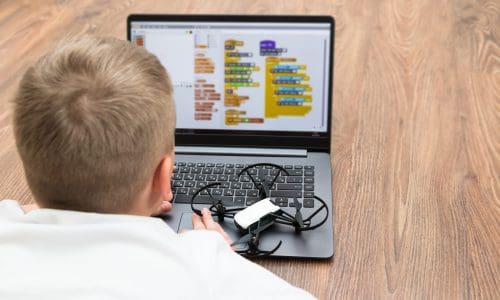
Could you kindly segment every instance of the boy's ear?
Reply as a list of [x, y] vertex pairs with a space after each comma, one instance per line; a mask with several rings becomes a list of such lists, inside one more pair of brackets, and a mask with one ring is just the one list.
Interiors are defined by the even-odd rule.
[[174, 160], [173, 155], [165, 155], [158, 166], [155, 173], [155, 177], [153, 183], [153, 189], [161, 194], [163, 200], [167, 201], [171, 201], [173, 196], [171, 188], [171, 181], [172, 175], [174, 168]]

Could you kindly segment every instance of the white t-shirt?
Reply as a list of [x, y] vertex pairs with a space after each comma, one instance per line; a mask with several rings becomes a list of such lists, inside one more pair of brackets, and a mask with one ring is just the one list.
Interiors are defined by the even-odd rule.
[[313, 297], [303, 290], [294, 287], [260, 266], [245, 259], [234, 253], [220, 235], [214, 232], [194, 230], [178, 235], [160, 219], [140, 216], [90, 213], [49, 209], [37, 209], [25, 214], [16, 200], [2, 200], [0, 204], [0, 299], [217, 299], [308, 299]]

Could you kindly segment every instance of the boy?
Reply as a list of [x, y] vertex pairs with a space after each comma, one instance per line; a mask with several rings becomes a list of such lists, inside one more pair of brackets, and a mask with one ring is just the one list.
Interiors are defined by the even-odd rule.
[[194, 215], [193, 223], [195, 230], [178, 235], [159, 219], [150, 216], [170, 210], [172, 196], [170, 181], [174, 165], [174, 141], [175, 113], [170, 80], [157, 58], [140, 48], [113, 38], [84, 37], [60, 46], [43, 57], [25, 73], [14, 101], [14, 129], [16, 142], [23, 164], [27, 181], [39, 209], [25, 213], [15, 200], [0, 201], [0, 298], [5, 299], [80, 299], [227, 298], [311, 298], [308, 293], [292, 286], [261, 267], [240, 257], [231, 250], [229, 238], [205, 209], [202, 218]]

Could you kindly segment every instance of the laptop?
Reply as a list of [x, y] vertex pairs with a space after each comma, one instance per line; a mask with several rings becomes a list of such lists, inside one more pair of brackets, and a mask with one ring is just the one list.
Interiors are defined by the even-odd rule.
[[[326, 223], [314, 230], [296, 233], [293, 228], [277, 225], [260, 233], [260, 249], [273, 249], [280, 240], [282, 244], [272, 256], [326, 259], [334, 254], [331, 151], [332, 69], [333, 64], [334, 20], [331, 16], [254, 16], [220, 15], [130, 15], [127, 20], [127, 36], [129, 41], [146, 49], [158, 57], [171, 77], [177, 116], [176, 135], [176, 170], [173, 175], [174, 207], [163, 219], [176, 231], [192, 228], [190, 199], [196, 190], [212, 182], [222, 182], [220, 189], [212, 190], [222, 196], [229, 205], [250, 205], [254, 203], [257, 191], [247, 176], [236, 175], [244, 168], [257, 163], [274, 163], [291, 172], [290, 176], [280, 176], [278, 181], [270, 190], [271, 198], [277, 197], [281, 209], [295, 215], [295, 198], [300, 202], [302, 215], [307, 218], [320, 204], [312, 196], [317, 195], [326, 202], [329, 212]], [[229, 218], [221, 224], [235, 241], [241, 236]], [[265, 175], [273, 171], [267, 166], [260, 166], [255, 172]]]

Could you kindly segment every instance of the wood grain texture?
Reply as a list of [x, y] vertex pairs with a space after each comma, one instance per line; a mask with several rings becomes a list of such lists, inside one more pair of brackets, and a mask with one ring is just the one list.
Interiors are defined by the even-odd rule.
[[72, 0], [68, 1], [0, 1], [0, 198], [14, 198], [28, 204], [31, 200], [13, 138], [9, 104], [21, 76], [27, 67], [62, 38], [90, 33], [126, 38], [126, 16], [131, 13], [326, 14], [336, 17], [333, 147], [335, 227], [335, 258], [327, 261], [297, 260], [262, 260], [258, 262], [293, 284], [308, 290], [321, 299], [344, 298], [419, 298], [500, 299], [500, 2], [492, 0], [466, 0], [446, 1], [438, 0], [328, 1], [266, 0], [244, 1], [133, 1]]

